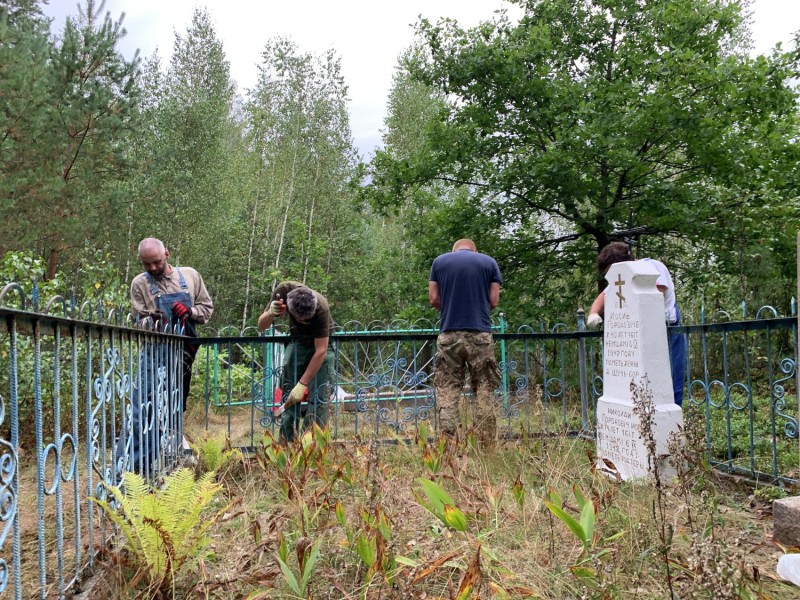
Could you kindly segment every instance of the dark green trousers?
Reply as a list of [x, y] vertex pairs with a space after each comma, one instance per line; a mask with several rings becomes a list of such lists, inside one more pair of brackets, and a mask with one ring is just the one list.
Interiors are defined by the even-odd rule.
[[[334, 363], [334, 355], [333, 350], [329, 345], [324, 362], [315, 376], [308, 384], [308, 404], [296, 404], [288, 408], [281, 417], [280, 434], [280, 439], [289, 442], [295, 439], [301, 419], [303, 430], [311, 427], [313, 422], [324, 428], [328, 420], [328, 409], [335, 392], [333, 367]], [[296, 343], [290, 343], [284, 350], [283, 366], [280, 378], [280, 387], [284, 398], [287, 398], [292, 389], [297, 383], [305, 371], [314, 354], [314, 347]]]

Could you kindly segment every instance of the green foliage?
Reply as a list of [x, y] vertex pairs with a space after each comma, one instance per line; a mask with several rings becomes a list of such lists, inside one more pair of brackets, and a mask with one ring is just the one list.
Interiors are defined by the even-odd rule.
[[[346, 104], [346, 87], [342, 78], [340, 60], [332, 50], [319, 57], [302, 52], [291, 41], [279, 38], [268, 41], [264, 46], [257, 85], [248, 94], [248, 100], [244, 108], [247, 130], [246, 142], [251, 151], [249, 167], [250, 185], [240, 210], [240, 220], [247, 225], [241, 232], [244, 245], [240, 248], [241, 264], [254, 266], [241, 274], [247, 292], [245, 313], [259, 314], [276, 281], [289, 278], [304, 281], [325, 295], [330, 283], [346, 271], [341, 265], [356, 255], [358, 249], [352, 243], [360, 225], [352, 217], [348, 182], [355, 163]], [[332, 310], [337, 320], [336, 304], [332, 302]]]
[[785, 489], [774, 486], [765, 486], [756, 489], [754, 492], [754, 497], [759, 500], [764, 502], [771, 503], [776, 500], [786, 498], [789, 494]]
[[[797, 441], [787, 436], [783, 429], [787, 420], [770, 410], [771, 399], [754, 396], [752, 399], [754, 410], [726, 408], [723, 395], [718, 393], [712, 393], [712, 402], [721, 408], [711, 407], [708, 421], [710, 432], [710, 455], [712, 460], [731, 464], [748, 469], [752, 468], [764, 472], [773, 472], [773, 438], [776, 452], [775, 456], [778, 472], [785, 472], [791, 470], [797, 459]], [[796, 414], [796, 402], [789, 397], [784, 414]], [[732, 391], [730, 401], [740, 406], [746, 406], [746, 400]], [[700, 415], [705, 422], [705, 415]]]
[[427, 501], [415, 492], [415, 495], [422, 506], [443, 522], [446, 526], [458, 531], [466, 531], [467, 527], [467, 520], [466, 516], [455, 504], [451, 498], [441, 486], [431, 480], [423, 478], [418, 478], [417, 481], [422, 488], [423, 493]]
[[[59, 294], [65, 301], [64, 309], [68, 311], [72, 309], [71, 303], [74, 297], [77, 311], [82, 303], [89, 302], [94, 309], [102, 308], [104, 313], [127, 305], [129, 300], [128, 288], [122, 281], [116, 266], [108, 254], [96, 249], [86, 248], [86, 254], [88, 259], [79, 266], [76, 273], [59, 272], [53, 278], [47, 278], [47, 264], [43, 259], [36, 257], [32, 252], [8, 251], [0, 261], [0, 283], [17, 282], [24, 291], [27, 301], [31, 302], [34, 280], [38, 290], [39, 309], [43, 310], [48, 302]], [[14, 300], [13, 294], [7, 300]]]
[[626, 530], [622, 530], [611, 536], [602, 540], [598, 540], [597, 529], [598, 510], [593, 500], [586, 497], [578, 486], [574, 484], [573, 491], [578, 506], [579, 516], [575, 518], [564, 509], [564, 503], [560, 495], [554, 489], [550, 490], [549, 501], [545, 501], [545, 505], [552, 514], [566, 525], [571, 532], [581, 543], [583, 547], [581, 555], [576, 563], [571, 567], [571, 571], [592, 594], [593, 598], [615, 597], [613, 586], [609, 587], [604, 583], [602, 575], [598, 570], [597, 566], [603, 558], [609, 555], [610, 551], [607, 546], [624, 535]]
[[794, 292], [794, 239], [798, 224], [797, 92], [790, 83], [797, 72], [796, 53], [780, 51], [753, 58], [737, 45], [745, 36], [739, 2], [691, 0], [643, 5], [633, 0], [520, 0], [522, 19], [501, 16], [468, 30], [452, 22], [419, 22], [417, 40], [400, 58], [389, 95], [384, 144], [369, 165], [356, 165], [340, 59], [333, 51], [313, 56], [286, 39], [269, 40], [262, 49], [258, 83], [239, 102], [225, 51], [208, 10], [195, 10], [186, 31], [177, 32], [171, 60], [162, 67], [158, 57], [123, 59], [117, 47], [126, 30], [96, 0], [84, 0], [62, 29], [51, 36], [39, 2], [16, 1], [0, 5], [0, 216], [5, 226], [0, 253], [23, 251], [46, 262], [43, 278], [106, 307], [120, 303], [137, 268], [135, 250], [139, 238], [155, 234], [168, 242], [174, 263], [195, 266], [203, 275], [217, 307], [212, 325], [252, 326], [277, 279], [298, 278], [327, 295], [336, 322], [439, 318], [426, 299], [427, 272], [434, 257], [462, 236], [474, 237], [480, 250], [498, 258], [505, 280], [501, 307], [513, 324], [562, 320], [590, 301], [597, 289], [593, 262], [598, 246], [627, 233], [639, 238], [638, 254], [664, 259], [674, 273], [683, 308], [730, 308], [742, 300], [786, 306]]
[[[736, 257], [757, 253], [782, 274], [782, 290], [790, 284], [780, 249], [790, 247], [798, 224], [797, 186], [784, 175], [796, 166], [797, 92], [790, 82], [797, 69], [792, 51], [753, 59], [735, 44], [742, 32], [741, 4], [732, 1], [688, 0], [643, 5], [632, 0], [538, 0], [520, 3], [525, 13], [517, 23], [503, 15], [469, 30], [448, 19], [435, 24], [422, 20], [417, 28], [423, 48], [405, 66], [413, 85], [426, 86], [431, 99], [448, 98], [439, 113], [427, 113], [413, 144], [396, 132], [368, 167], [367, 197], [377, 208], [407, 211], [409, 206], [421, 207], [435, 236], [424, 248], [441, 251], [460, 234], [473, 236], [480, 250], [495, 255], [505, 276], [504, 306], [516, 322], [530, 306], [561, 318], [592, 293], [596, 252], [610, 241], [627, 235], [646, 239], [642, 246], [664, 248], [666, 263], [705, 262], [710, 287], [718, 273], [730, 274], [751, 290], [752, 270]], [[696, 271], [682, 268], [689, 282]]]
[[375, 538], [367, 536], [363, 533], [359, 533], [355, 541], [355, 547], [358, 555], [366, 566], [371, 570], [374, 566], [377, 560], [377, 546]]
[[[311, 429], [305, 431], [288, 446], [278, 442], [269, 434], [265, 435], [260, 446], [256, 450], [257, 464], [270, 474], [275, 474], [281, 483], [281, 488], [287, 500], [294, 503], [298, 503], [303, 511], [307, 511], [309, 503], [305, 501], [306, 495], [316, 498], [330, 488], [340, 479], [347, 481], [351, 480], [349, 460], [340, 464], [331, 453], [331, 433], [327, 428], [322, 429], [315, 424]], [[321, 487], [307, 490], [307, 485], [313, 474], [315, 480], [321, 481]]]
[[381, 572], [386, 582], [391, 583], [396, 567], [396, 561], [394, 555], [387, 549], [392, 540], [392, 526], [390, 518], [379, 505], [371, 510], [363, 509], [359, 510], [360, 522], [360, 529], [357, 534], [350, 529], [346, 528], [349, 545], [355, 549], [357, 555], [366, 569], [364, 579], [367, 583], [375, 573]]
[[437, 439], [430, 442], [428, 441], [429, 433], [428, 427], [424, 422], [419, 425], [415, 438], [416, 445], [422, 450], [421, 460], [424, 465], [432, 475], [439, 473], [443, 466], [447, 457], [448, 439], [444, 434], [440, 434]]
[[234, 463], [243, 461], [243, 456], [241, 452], [238, 448], [232, 448], [229, 439], [224, 435], [205, 436], [195, 443], [190, 444], [192, 449], [198, 460], [198, 471], [201, 473], [211, 472], [220, 473], [224, 471]]
[[514, 481], [512, 485], [512, 493], [521, 511], [524, 509], [525, 499], [525, 488], [524, 484], [518, 475]]
[[108, 491], [113, 496], [117, 509], [105, 500], [91, 498], [120, 529], [124, 537], [124, 544], [129, 553], [135, 567], [145, 571], [151, 583], [158, 588], [170, 585], [177, 574], [189, 560], [200, 556], [210, 540], [206, 533], [230, 506], [226, 506], [209, 516], [205, 511], [214, 501], [222, 486], [213, 483], [214, 473], [210, 472], [196, 480], [191, 470], [183, 468], [175, 471], [165, 479], [163, 488], [152, 491], [140, 475], [129, 472], [124, 474], [121, 488], [109, 487]]
[[101, 306], [106, 314], [110, 309], [128, 306], [130, 297], [129, 286], [123, 279], [122, 274], [114, 261], [112, 252], [108, 249], [100, 249], [87, 247], [82, 258], [80, 265], [71, 273], [63, 274], [74, 287], [78, 302], [90, 302], [94, 307]]
[[228, 210], [235, 210], [228, 198], [239, 192], [232, 162], [237, 153], [230, 151], [230, 140], [238, 137], [237, 129], [230, 120], [234, 89], [230, 74], [230, 67], [209, 15], [204, 9], [196, 9], [185, 33], [176, 32], [171, 60], [165, 74], [154, 64], [147, 72], [146, 83], [149, 95], [143, 107], [141, 132], [136, 146], [143, 172], [133, 184], [137, 194], [150, 200], [134, 214], [134, 241], [153, 233], [153, 224], [158, 223], [158, 234], [170, 250], [173, 263], [193, 266], [204, 276], [207, 286], [213, 289], [220, 260], [207, 250], [218, 245], [229, 231]]
[[[46, 264], [42, 259], [35, 257], [31, 252], [21, 252], [7, 251], [0, 262], [0, 281], [5, 283], [14, 282], [18, 283], [25, 293], [26, 301], [30, 302], [35, 280], [36, 282], [40, 299], [47, 299], [63, 291], [61, 281], [57, 278], [50, 280], [43, 280], [46, 273]], [[11, 295], [7, 300], [13, 300], [15, 296]]]
[[302, 550], [297, 553], [301, 555], [299, 576], [298, 578], [286, 562], [288, 556], [285, 550], [280, 554], [276, 558], [279, 564], [282, 575], [283, 574], [287, 584], [293, 593], [299, 598], [306, 598], [309, 584], [314, 567], [319, 557], [319, 551], [323, 538], [319, 537], [313, 544], [306, 555]]
[[218, 396], [220, 390], [230, 390], [231, 400], [235, 402], [250, 401], [253, 389], [253, 373], [248, 351], [244, 350], [240, 360], [234, 362], [229, 359], [229, 350], [221, 349], [216, 345], [202, 345], [196, 355], [195, 364], [199, 366], [192, 388], [195, 393], [204, 393], [207, 384], [212, 392], [211, 404], [212, 408], [217, 409], [226, 408], [225, 404], [221, 402]]
[[570, 530], [581, 542], [584, 548], [584, 553], [588, 551], [595, 541], [595, 532], [596, 510], [592, 502], [586, 499], [580, 489], [575, 485], [573, 490], [578, 506], [580, 514], [578, 520], [573, 517], [563, 509], [563, 502], [560, 495], [554, 490], [550, 490], [550, 501], [545, 501], [545, 505], [551, 513], [564, 523]]
[[39, 231], [31, 225], [40, 214], [38, 210], [40, 195], [53, 193], [59, 183], [49, 168], [52, 164], [47, 150], [36, 140], [46, 140], [52, 116], [48, 114], [53, 101], [51, 71], [45, 58], [54, 50], [52, 44], [48, 39], [49, 27], [38, 2], [13, 3], [5, 2], [0, 7], [0, 140], [0, 217], [3, 223], [3, 238], [0, 242], [0, 253], [13, 249], [29, 249]]
[[53, 50], [49, 64], [51, 80], [48, 131], [49, 166], [58, 176], [58, 182], [35, 200], [38, 213], [34, 218], [44, 230], [37, 233], [48, 259], [48, 278], [55, 275], [63, 253], [84, 247], [86, 240], [109, 240], [124, 224], [123, 199], [116, 186], [130, 174], [131, 165], [124, 150], [135, 127], [133, 117], [139, 94], [137, 83], [139, 59], [125, 60], [116, 47], [125, 32], [120, 21], [114, 21], [109, 12], [102, 16], [103, 3], [86, 0], [85, 7], [79, 5], [79, 16], [67, 18], [59, 43]]

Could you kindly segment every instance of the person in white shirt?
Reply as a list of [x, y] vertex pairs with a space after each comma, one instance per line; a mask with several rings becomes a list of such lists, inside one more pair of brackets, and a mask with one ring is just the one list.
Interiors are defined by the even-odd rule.
[[[687, 349], [687, 342], [685, 334], [671, 333], [668, 337], [673, 385], [674, 400], [677, 405], [682, 405], [684, 390], [684, 383]], [[680, 325], [680, 312], [676, 299], [674, 282], [668, 269], [662, 262], [654, 259], [644, 258], [638, 262], [646, 262], [654, 267], [659, 273], [656, 283], [658, 290], [662, 292], [664, 299], [665, 322], [670, 326]], [[621, 242], [613, 242], [602, 249], [597, 259], [597, 267], [599, 272], [605, 275], [611, 266], [616, 263], [635, 260], [628, 244]], [[587, 321], [587, 326], [592, 329], [599, 327], [603, 320], [601, 315], [604, 309], [607, 288], [597, 296], [592, 304]]]

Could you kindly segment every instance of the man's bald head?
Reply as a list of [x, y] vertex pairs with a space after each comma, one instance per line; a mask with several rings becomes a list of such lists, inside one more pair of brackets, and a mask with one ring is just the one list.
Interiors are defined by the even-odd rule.
[[138, 253], [141, 257], [143, 251], [148, 253], [153, 252], [165, 252], [166, 250], [165, 246], [162, 241], [156, 238], [151, 237], [149, 238], [145, 238], [140, 241], [138, 247]]
[[156, 238], [145, 238], [138, 244], [138, 253], [139, 259], [146, 271], [155, 277], [160, 277], [169, 273], [170, 269], [167, 261], [169, 257], [169, 252], [164, 245], [162, 241]]
[[477, 252], [477, 248], [475, 244], [471, 239], [465, 238], [466, 239], [461, 239], [455, 242], [452, 251], [454, 252], [458, 250], [465, 249], [475, 252]]

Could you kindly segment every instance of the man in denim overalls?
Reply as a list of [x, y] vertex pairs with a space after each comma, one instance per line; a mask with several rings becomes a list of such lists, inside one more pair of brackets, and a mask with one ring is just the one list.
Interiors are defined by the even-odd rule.
[[[150, 473], [159, 457], [159, 448], [169, 435], [177, 436], [172, 445], [177, 446], [179, 433], [182, 429], [182, 419], [178, 410], [185, 411], [191, 377], [191, 369], [198, 346], [188, 340], [182, 342], [148, 339], [142, 345], [136, 374], [131, 392], [131, 411], [125, 434], [120, 436], [117, 446], [117, 458], [119, 470], [134, 470], [146, 475]], [[206, 323], [213, 312], [213, 304], [200, 274], [190, 267], [173, 267], [168, 263], [169, 252], [161, 241], [155, 238], [146, 238], [139, 243], [138, 254], [145, 271], [134, 278], [131, 285], [132, 314], [140, 324], [160, 330], [165, 330], [196, 338], [196, 324]]]

